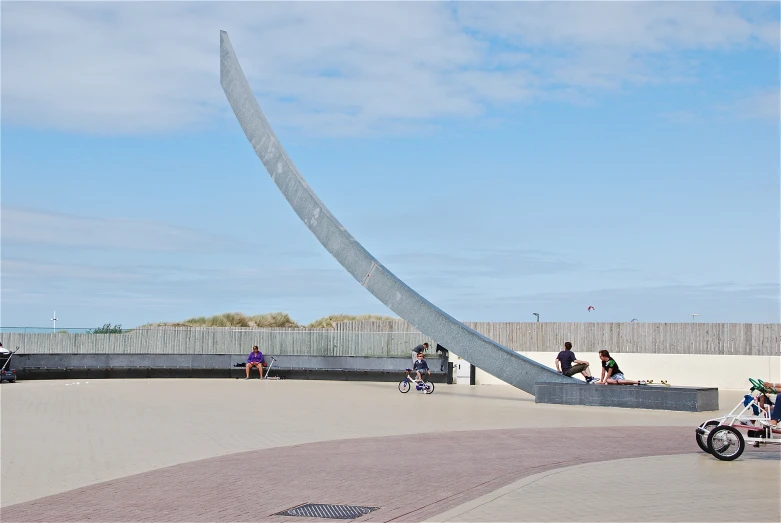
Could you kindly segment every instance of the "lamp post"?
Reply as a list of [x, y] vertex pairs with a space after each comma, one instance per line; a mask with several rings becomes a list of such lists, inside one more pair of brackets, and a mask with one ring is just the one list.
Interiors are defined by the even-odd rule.
[[540, 321], [540, 317], [539, 313], [534, 313], [532, 314], [537, 317], [536, 322], [539, 322]]
[[693, 323], [694, 322], [696, 321], [696, 317], [700, 315], [699, 313], [693, 313], [691, 314], [692, 318]]
[[53, 316], [53, 317], [50, 321], [54, 322], [53, 323], [53, 332], [56, 332], [56, 323], [57, 319], [56, 315], [56, 311], [55, 309]]

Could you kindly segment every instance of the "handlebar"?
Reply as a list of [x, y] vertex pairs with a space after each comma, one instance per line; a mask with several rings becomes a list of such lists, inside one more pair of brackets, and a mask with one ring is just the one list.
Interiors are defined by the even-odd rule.
[[776, 394], [777, 392], [774, 387], [765, 384], [761, 379], [755, 380], [752, 378], [748, 378], [752, 385], [752, 390], [756, 390], [765, 393]]

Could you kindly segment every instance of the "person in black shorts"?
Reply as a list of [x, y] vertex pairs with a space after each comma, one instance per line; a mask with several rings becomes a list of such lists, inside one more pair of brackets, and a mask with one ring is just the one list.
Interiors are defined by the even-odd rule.
[[589, 363], [585, 361], [576, 359], [575, 355], [572, 351], [572, 343], [567, 341], [564, 345], [564, 350], [560, 351], [555, 361], [558, 372], [568, 376], [572, 376], [578, 373], [582, 373], [585, 378], [587, 383], [591, 384], [596, 382], [596, 378], [593, 377], [589, 369]]
[[437, 344], [435, 352], [441, 352], [440, 367], [440, 371], [444, 371], [449, 359], [449, 351], [444, 347], [439, 344]]

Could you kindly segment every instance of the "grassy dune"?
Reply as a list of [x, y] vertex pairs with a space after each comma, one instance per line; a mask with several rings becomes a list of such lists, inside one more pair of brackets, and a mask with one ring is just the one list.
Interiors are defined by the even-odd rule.
[[256, 328], [334, 328], [335, 323], [347, 321], [376, 320], [391, 320], [398, 319], [393, 317], [367, 314], [363, 315], [352, 315], [342, 314], [330, 315], [316, 320], [307, 325], [301, 325], [291, 318], [287, 313], [277, 312], [248, 316], [239, 312], [230, 312], [207, 317], [195, 317], [179, 322], [165, 322], [145, 324], [137, 328], [170, 327], [233, 327]]

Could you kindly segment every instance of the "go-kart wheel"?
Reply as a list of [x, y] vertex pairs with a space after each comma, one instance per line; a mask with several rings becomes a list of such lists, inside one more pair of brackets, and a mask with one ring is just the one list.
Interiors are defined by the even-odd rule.
[[425, 382], [425, 394], [429, 394], [433, 393], [434, 389], [434, 384], [431, 382]]
[[718, 425], [718, 421], [709, 421], [704, 424], [697, 427], [696, 432], [696, 441], [701, 450], [705, 452], [710, 454], [711, 452], [708, 446], [708, 436], [710, 432], [714, 427]]
[[731, 461], [738, 458], [742, 454], [745, 449], [745, 441], [741, 433], [732, 427], [728, 426], [719, 426], [711, 430], [708, 436], [708, 446], [714, 456], [718, 459], [724, 461]]
[[406, 380], [404, 380], [400, 382], [398, 387], [400, 392], [405, 393], [407, 393], [410, 389], [410, 382]]

